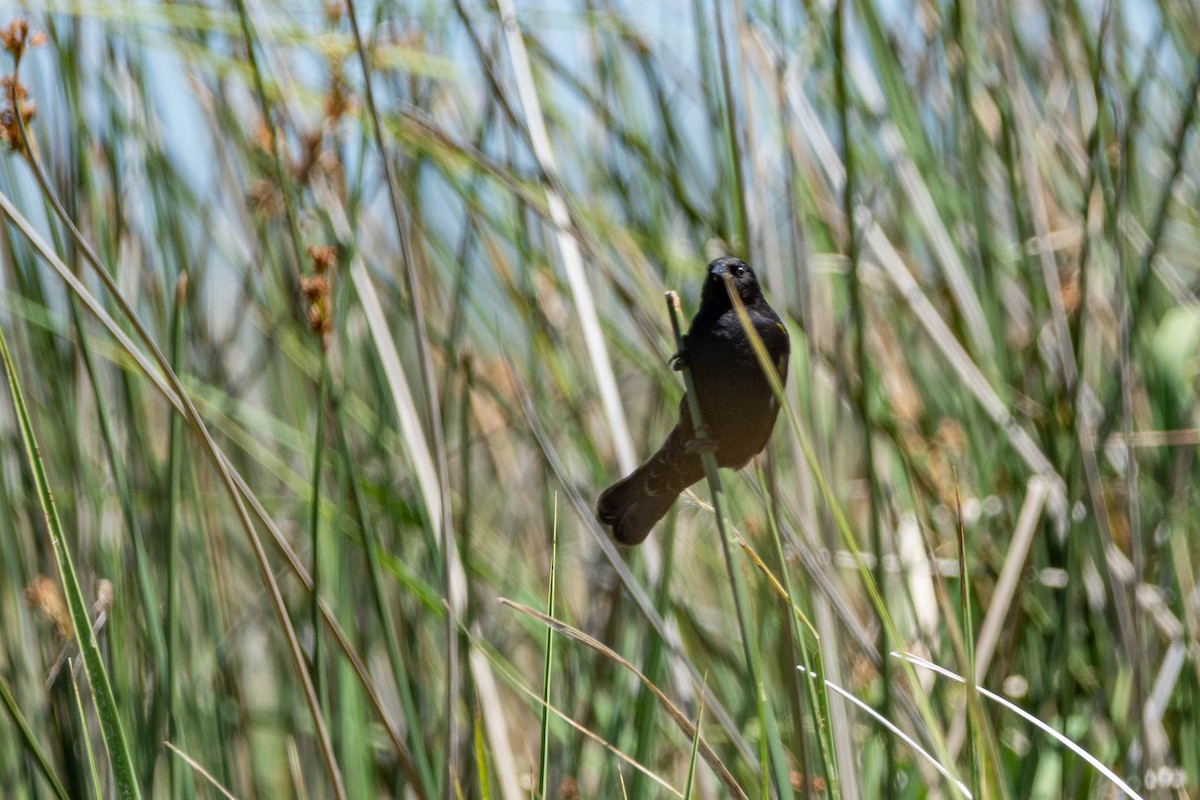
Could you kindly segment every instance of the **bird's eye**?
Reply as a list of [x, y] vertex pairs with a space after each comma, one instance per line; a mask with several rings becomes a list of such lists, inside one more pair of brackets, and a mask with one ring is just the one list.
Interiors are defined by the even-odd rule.
[[740, 266], [735, 266], [733, 272], [736, 277], [742, 277], [745, 273], [746, 270]]

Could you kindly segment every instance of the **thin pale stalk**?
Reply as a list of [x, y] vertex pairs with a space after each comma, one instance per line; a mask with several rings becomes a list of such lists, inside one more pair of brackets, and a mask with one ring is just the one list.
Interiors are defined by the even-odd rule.
[[450, 509], [448, 466], [435, 376], [424, 308], [423, 293], [404, 220], [404, 213], [391, 159], [385, 144], [375, 98], [371, 66], [359, 27], [355, 1], [347, 0], [346, 8], [363, 77], [364, 96], [375, 145], [383, 172], [412, 311], [412, 325], [416, 337], [420, 375], [425, 392], [426, 410], [438, 482], [436, 497], [425, 496], [430, 518], [442, 550], [443, 588], [447, 606], [444, 637], [446, 657], [444, 712], [445, 726], [444, 749], [445, 763], [443, 797], [452, 800], [455, 785], [461, 776], [461, 746], [457, 707], [460, 679], [456, 618], [466, 609], [466, 579], [454, 535]]
[[[874, 442], [875, 426], [870, 406], [873, 387], [873, 372], [867, 353], [867, 328], [863, 303], [858, 230], [855, 215], [857, 170], [855, 153], [850, 130], [850, 99], [847, 86], [848, 65], [847, 61], [845, 27], [850, 10], [846, 2], [840, 0], [836, 3], [834, 22], [835, 79], [838, 117], [842, 140], [842, 157], [845, 169], [845, 179], [841, 189], [841, 205], [847, 238], [847, 253], [850, 263], [849, 291], [851, 316], [855, 331], [854, 341], [858, 375], [858, 387], [852, 393], [861, 432], [865, 476], [868, 486], [868, 519], [871, 547], [876, 559], [874, 582], [886, 605], [883, 538], [879, 515], [880, 489], [875, 465]], [[896, 760], [891, 738], [885, 738], [886, 763], [882, 796], [895, 798]], [[881, 671], [882, 697], [882, 715], [889, 718], [893, 716], [893, 690], [890, 666], [885, 659]], [[891, 648], [891, 640], [887, 625], [880, 625], [879, 652], [888, 652]]]
[[[593, 637], [556, 619], [548, 617], [535, 609], [501, 598], [500, 603], [555, 629], [561, 634], [581, 643], [614, 662], [630, 673], [651, 692], [674, 724], [690, 739], [696, 735], [696, 728], [687, 717], [666, 695], [661, 689], [629, 662], [609, 647]], [[748, 796], [710, 745], [701, 737], [700, 749], [701, 755], [728, 792], [730, 796], [739, 800], [748, 800]]]

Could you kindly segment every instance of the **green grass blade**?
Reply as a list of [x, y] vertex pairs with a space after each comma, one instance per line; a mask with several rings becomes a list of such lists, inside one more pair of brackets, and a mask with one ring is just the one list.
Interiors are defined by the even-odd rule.
[[693, 791], [702, 725], [703, 720], [704, 702], [707, 686], [707, 680], [700, 696], [700, 700], [695, 727], [695, 733], [692, 739], [692, 744], [689, 759], [686, 782], [683, 794], [684, 800], [690, 800]]
[[31, 421], [4, 332], [0, 328], [0, 355], [8, 380], [10, 395], [17, 418], [27, 465], [34, 479], [39, 503], [47, 525], [64, 595], [68, 608], [75, 640], [79, 646], [89, 686], [93, 696], [118, 795], [123, 800], [135, 800], [141, 797], [134, 766], [116, 701], [102, 655], [92, 627], [87, 604], [78, 580], [42, 461]]
[[79, 730], [81, 731], [85, 758], [94, 796], [98, 798], [103, 797], [104, 793], [99, 774], [93, 748], [91, 735], [86, 714], [76, 678], [73, 659], [67, 659], [67, 676], [71, 683], [72, 695], [75, 701], [75, 709], [78, 716]]
[[6, 681], [0, 676], [0, 701], [9, 717], [18, 730], [25, 749], [34, 760], [40, 773], [46, 780], [54, 794], [61, 800], [67, 800], [68, 796], [66, 791], [55, 772], [48, 758], [14, 699]]
[[[554, 664], [553, 651], [553, 628], [547, 627], [546, 633], [542, 688], [542, 704], [539, 743], [539, 756], [538, 797], [546, 797], [549, 768], [549, 725], [551, 682]], [[551, 542], [549, 573], [546, 606], [546, 615], [552, 618], [554, 614], [556, 591], [556, 577], [558, 542], [557, 507], [557, 495], [555, 497]]]

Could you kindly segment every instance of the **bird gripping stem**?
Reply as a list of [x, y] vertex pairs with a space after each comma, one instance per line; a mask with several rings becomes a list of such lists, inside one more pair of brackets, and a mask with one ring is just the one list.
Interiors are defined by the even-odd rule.
[[[736, 565], [730, 537], [726, 527], [723, 509], [725, 501], [715, 454], [710, 448], [700, 453], [709, 485], [715, 518], [733, 594], [745, 659], [754, 693], [759, 718], [767, 733], [768, 759], [778, 798], [789, 800], [793, 797], [786, 759], [780, 744], [778, 726], [770, 700], [764, 691], [763, 674], [757, 631], [751, 620], [749, 596], [744, 580]], [[697, 436], [706, 438], [706, 431], [689, 364], [686, 358], [681, 363], [689, 409]], [[684, 352], [684, 339], [679, 322], [680, 302], [676, 291], [667, 291], [666, 296], [669, 316], [679, 352]], [[726, 290], [730, 291], [731, 303], [735, 303], [736, 292], [732, 291], [732, 285], [726, 277]]]
[[[699, 401], [692, 378], [691, 370], [685, 359], [681, 370], [684, 380], [689, 410], [697, 439], [704, 441], [708, 439], [708, 434], [699, 405]], [[680, 323], [681, 306], [678, 294], [674, 291], [667, 291], [665, 295], [670, 319], [678, 353], [685, 353], [685, 340]], [[714, 455], [710, 452], [701, 454], [708, 479], [712, 482], [715, 492], [720, 490], [719, 474]]]

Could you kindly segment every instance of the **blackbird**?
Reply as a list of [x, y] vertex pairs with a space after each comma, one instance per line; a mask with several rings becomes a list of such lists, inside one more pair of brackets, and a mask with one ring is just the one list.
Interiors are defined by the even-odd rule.
[[705, 441], [697, 438], [686, 394], [679, 403], [679, 420], [656, 453], [636, 470], [604, 491], [597, 501], [598, 520], [611, 528], [614, 538], [623, 545], [639, 545], [670, 508], [678, 494], [704, 476], [700, 450], [712, 447], [718, 466], [739, 469], [765, 448], [780, 408], [732, 303], [724, 281], [727, 274], [782, 381], [786, 381], [790, 345], [788, 335], [778, 315], [766, 302], [753, 270], [738, 258], [721, 257], [709, 263], [699, 308], [684, 339], [683, 349], [671, 359], [675, 370], [689, 365], [707, 435]]

